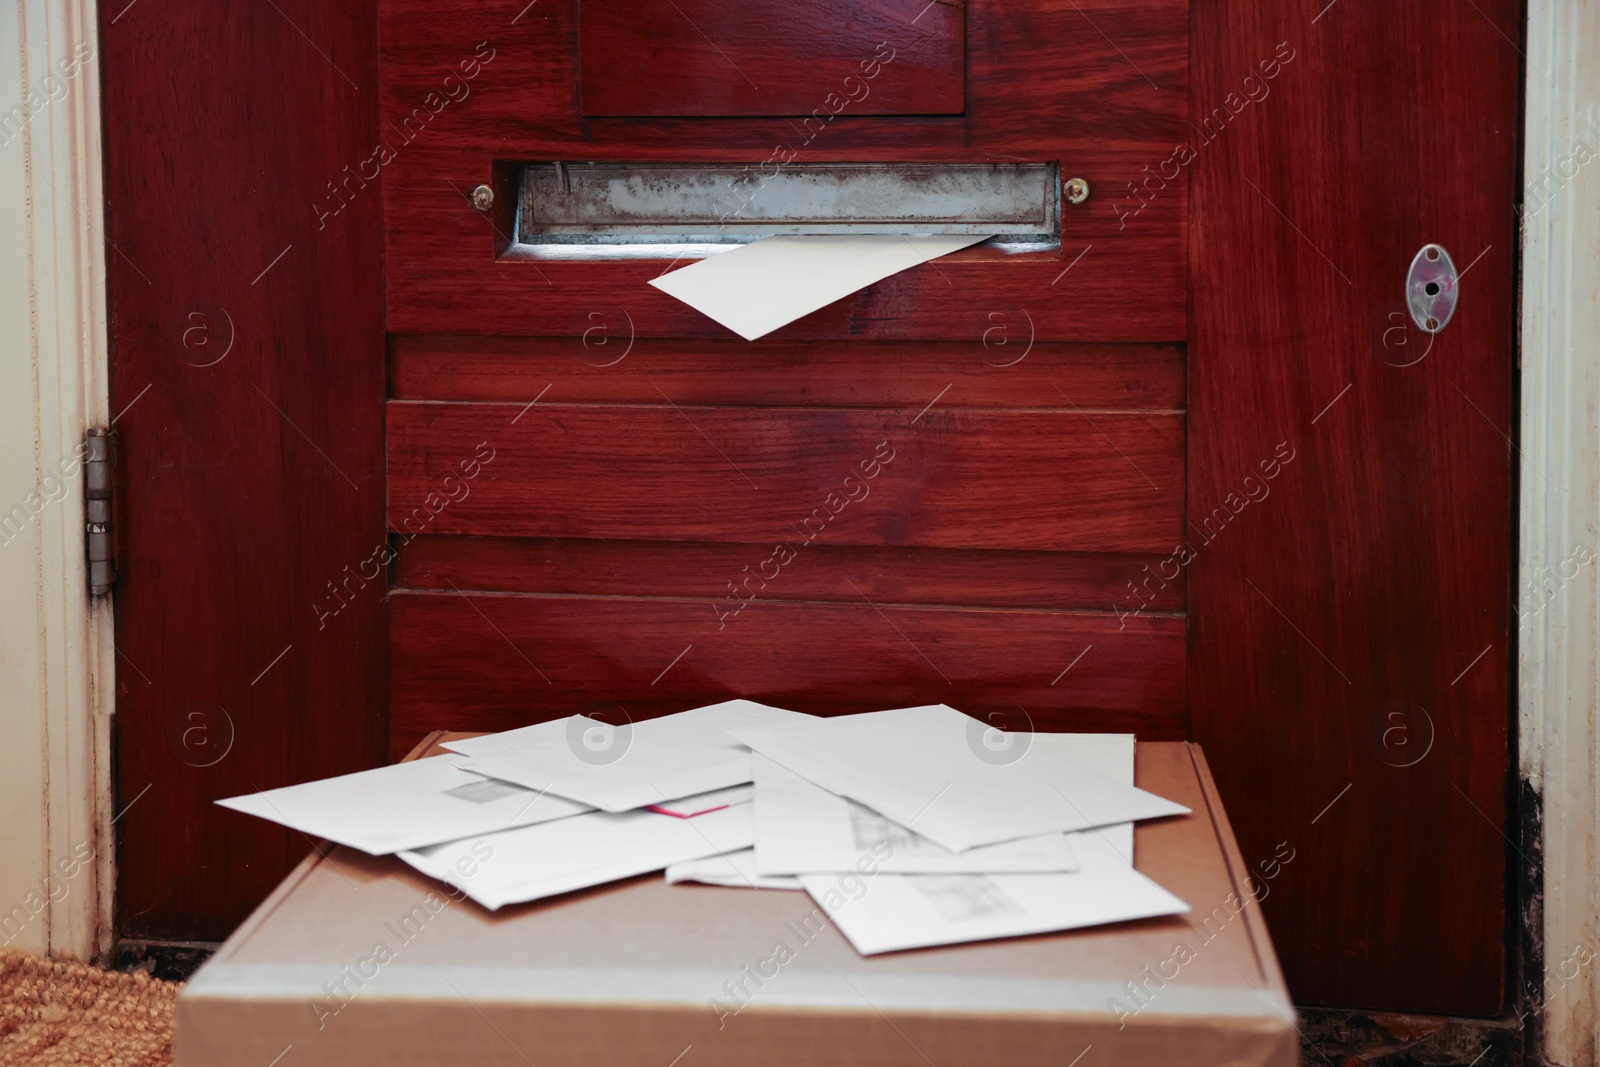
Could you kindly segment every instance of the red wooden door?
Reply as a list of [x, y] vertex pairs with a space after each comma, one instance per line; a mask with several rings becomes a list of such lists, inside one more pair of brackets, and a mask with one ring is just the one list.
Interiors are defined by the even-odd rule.
[[[1264, 904], [1294, 994], [1311, 1001], [1491, 1016], [1503, 1008], [1508, 858], [1517, 858], [1507, 817], [1512, 503], [1511, 457], [1520, 21], [1520, 4], [1277, 4], [1226, 0], [1196, 4], [1194, 120], [1202, 129], [1192, 169], [1189, 482], [1191, 647], [1189, 701], [1192, 736], [1205, 745], [1246, 853], [1266, 857], [1281, 840], [1296, 850]], [[1464, 273], [1456, 317], [1431, 339], [1407, 315], [1403, 285], [1411, 260], [1430, 241], [1444, 245]], [[1260, 466], [1286, 448], [1297, 457], [1269, 481]], [[1282, 62], [1269, 84], [1263, 62]]]
[[[306, 844], [208, 805], [209, 799], [377, 761], [435, 728], [499, 728], [599, 705], [637, 718], [736, 694], [821, 712], [935, 701], [1041, 728], [1117, 729], [1204, 741], [1248, 855], [1275, 864], [1264, 902], [1297, 997], [1312, 1002], [1493, 1014], [1503, 998], [1510, 492], [1511, 226], [1517, 102], [1514, 6], [1284, 9], [1245, 0], [969, 0], [965, 5], [853, 0], [814, 13], [792, 5], [616, 4], [384, 0], [381, 5], [186, 14], [142, 7], [105, 17], [113, 267], [117, 394], [127, 458], [128, 572], [119, 594], [121, 801], [154, 784], [122, 821], [120, 923], [129, 937], [220, 937]], [[1007, 255], [976, 248], [887, 280], [751, 345], [646, 285], [664, 260], [540, 260], [517, 240], [512, 212], [519, 163], [553, 161], [750, 163], [799, 158], [819, 162], [1050, 162], [1093, 187], [1087, 204], [1063, 207], [1060, 248]], [[1472, 265], [1460, 313], [1431, 346], [1396, 318], [1410, 256], [1432, 240]], [[189, 349], [224, 312], [238, 347], [214, 363]], [[152, 74], [174, 47], [209, 57], [178, 80]], [[147, 287], [133, 264], [155, 263], [164, 283]]]
[[[264, 5], [109, 3], [101, 11], [113, 401], [122, 488], [121, 577], [116, 591], [117, 689], [118, 933], [137, 940], [217, 940], [238, 924], [309, 848], [306, 838], [229, 816], [211, 801], [277, 783], [347, 772], [382, 761], [387, 740], [387, 655], [381, 585], [350, 578], [384, 537], [381, 205], [375, 189], [325, 221], [313, 210], [345, 165], [362, 157], [378, 134], [375, 9], [371, 3], [283, 3]], [[317, 610], [337, 594], [347, 606], [335, 612]]]

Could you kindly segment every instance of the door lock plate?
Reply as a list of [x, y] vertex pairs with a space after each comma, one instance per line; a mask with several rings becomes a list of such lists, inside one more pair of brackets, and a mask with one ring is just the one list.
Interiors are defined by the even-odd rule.
[[1419, 250], [1411, 263], [1406, 282], [1406, 293], [1409, 312], [1415, 324], [1428, 334], [1437, 334], [1448, 324], [1456, 308], [1459, 294], [1457, 270], [1448, 252], [1441, 245], [1430, 243]]

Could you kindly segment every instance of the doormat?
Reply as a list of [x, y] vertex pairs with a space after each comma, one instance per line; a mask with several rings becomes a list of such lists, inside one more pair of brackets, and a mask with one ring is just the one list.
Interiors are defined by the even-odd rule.
[[105, 1065], [109, 1067], [165, 1067], [172, 1062], [173, 1006], [180, 985], [143, 975], [113, 972], [80, 963], [55, 961], [19, 952], [0, 950], [0, 1063], [10, 1067], [57, 1067], [61, 1065]]

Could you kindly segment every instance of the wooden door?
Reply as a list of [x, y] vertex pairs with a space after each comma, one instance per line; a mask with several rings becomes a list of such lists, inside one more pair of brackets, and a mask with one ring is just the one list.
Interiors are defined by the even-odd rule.
[[220, 940], [311, 847], [304, 837], [215, 809], [212, 800], [281, 783], [351, 771], [383, 761], [387, 736], [387, 655], [381, 582], [360, 582], [358, 567], [384, 539], [381, 203], [374, 188], [328, 220], [314, 211], [346, 164], [363, 157], [378, 134], [375, 11], [371, 3], [276, 2], [264, 6], [111, 2], [100, 11], [105, 100], [108, 268], [111, 304], [112, 396], [120, 464], [121, 577], [116, 591], [118, 934], [134, 940]]
[[[1205, 745], [1246, 854], [1266, 860], [1283, 841], [1297, 856], [1270, 884], [1264, 907], [1294, 995], [1310, 1002], [1492, 1016], [1504, 1007], [1508, 859], [1519, 859], [1508, 811], [1512, 454], [1520, 5], [1280, 4], [1226, 0], [1195, 5], [1193, 118], [1199, 129], [1193, 165], [1189, 414], [1190, 643], [1189, 707], [1192, 736]], [[1403, 285], [1411, 260], [1430, 241], [1444, 245], [1463, 273], [1456, 317], [1432, 339], [1407, 314]]]
[[[851, 19], [810, 22], [792, 5], [638, 4], [482, 2], [384, 1], [380, 10], [283, 7], [304, 55], [258, 31], [259, 14], [134, 11], [106, 24], [112, 238], [132, 259], [114, 264], [118, 401], [156, 384], [124, 417], [130, 549], [118, 616], [125, 657], [160, 665], [143, 687], [120, 680], [121, 801], [154, 784], [122, 822], [124, 936], [220, 937], [306, 844], [208, 805], [209, 799], [380, 760], [435, 728], [495, 729], [590, 708], [638, 718], [736, 694], [819, 712], [937, 701], [1038, 729], [1115, 729], [1204, 741], [1248, 856], [1263, 866], [1264, 908], [1301, 1001], [1492, 1014], [1503, 1000], [1510, 490], [1508, 458], [1516, 86], [1514, 7], [1375, 9], [1353, 0], [1306, 12], [1239, 0], [1067, 0], [855, 3]], [[1052, 161], [1092, 186], [1088, 203], [1064, 208], [1060, 249], [1007, 256], [977, 248], [896, 277], [749, 345], [645, 285], [665, 261], [540, 261], [513, 240], [516, 165], [546, 160], [750, 163], [800, 157], [821, 161]], [[1397, 319], [1410, 256], [1432, 240], [1472, 266], [1459, 314], [1432, 346]], [[179, 359], [189, 312], [214, 308], [247, 318], [229, 360]], [[178, 44], [214, 58], [179, 84], [148, 73]], [[234, 724], [232, 750], [179, 729], [216, 705]], [[878, 58], [867, 105], [851, 113], [830, 79], [864, 81], [862, 45]], [[219, 121], [238, 139], [220, 163], [193, 148]], [[259, 277], [236, 262], [239, 226], [263, 250]], [[226, 223], [230, 259], [188, 254]], [[177, 287], [141, 290], [140, 251]], [[774, 48], [761, 20], [799, 20]], [[161, 116], [183, 88], [183, 118]], [[196, 607], [175, 616], [175, 587]]]

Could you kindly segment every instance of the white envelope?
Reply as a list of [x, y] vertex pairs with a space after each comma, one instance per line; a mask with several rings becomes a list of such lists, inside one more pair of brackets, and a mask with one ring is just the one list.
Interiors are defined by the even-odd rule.
[[666, 879], [669, 884], [692, 882], [738, 888], [787, 889], [799, 890], [803, 888], [798, 877], [762, 875], [757, 870], [754, 849], [749, 848], [674, 864], [666, 868]]
[[756, 865], [762, 875], [841, 872], [858, 869], [857, 862], [872, 861], [878, 870], [903, 873], [995, 872], [1060, 872], [1078, 869], [1068, 834], [1058, 832], [973, 848], [963, 852], [951, 851], [849, 799], [833, 794], [763, 756], [755, 755], [752, 763], [755, 782]]
[[549, 742], [559, 742], [565, 740], [574, 729], [571, 720], [577, 720], [581, 724], [588, 724], [594, 721], [575, 715], [560, 719], [538, 723], [510, 730], [441, 742], [441, 747], [453, 752], [468, 756], [484, 755], [503, 750], [530, 747]]
[[[1133, 784], [1135, 735], [1100, 733], [1052, 733], [1032, 735], [1029, 743], [1059, 748], [1077, 762], [1125, 784]], [[802, 889], [799, 877], [783, 875], [764, 875], [758, 872], [755, 849], [747, 849], [677, 864], [667, 868], [668, 883], [698, 882], [721, 886], [784, 889]], [[1067, 834], [1079, 859], [1080, 869], [1111, 870], [1132, 867], [1134, 824], [1125, 823]], [[754, 809], [759, 825], [760, 807]]]
[[650, 284], [701, 312], [747, 340], [753, 340], [889, 276], [986, 239], [990, 235], [892, 234], [884, 235], [782, 235], [768, 237], [710, 257], [651, 280]]
[[1119, 782], [1069, 759], [1052, 745], [1030, 745], [1021, 755], [989, 748], [986, 725], [951, 708], [934, 706], [813, 719], [785, 726], [731, 731], [738, 740], [828, 791], [856, 801], [954, 852], [1029, 836], [1188, 813], [1187, 807]]
[[458, 756], [438, 756], [217, 801], [223, 807], [261, 817], [377, 856], [510, 828], [555, 820], [594, 810], [590, 805], [457, 769]]
[[[1031, 735], [1030, 744], [1055, 748], [1069, 759], [1124, 785], [1132, 785], [1134, 781], [1135, 736], [1131, 734], [1089, 733], [1037, 733]], [[1068, 835], [1082, 871], [1094, 872], [1132, 867], [1134, 854], [1134, 825], [1130, 822], [1072, 832]]]
[[553, 793], [611, 812], [621, 812], [751, 781], [750, 754], [727, 730], [809, 721], [812, 717], [745, 700], [737, 700], [616, 727], [580, 716], [505, 733], [446, 743], [451, 750], [470, 756], [460, 765], [482, 775]]
[[[984, 881], [911, 884], [892, 874], [860, 876], [858, 880], [824, 876], [803, 876], [820, 904], [833, 903], [832, 918], [860, 953], [871, 954], [986, 938], [1023, 935], [1181, 912], [1188, 909], [1164, 890], [1151, 893], [1152, 881], [1132, 870], [1134, 826], [1126, 823], [1069, 833], [1081, 867], [1076, 874], [995, 876]], [[1134, 736], [1126, 734], [1032, 734], [1027, 743], [1056, 751], [1125, 785], [1134, 780]], [[1126, 902], [1125, 915], [1103, 909], [1114, 899]], [[1083, 892], [1090, 895], [1070, 909], [1058, 905]], [[1001, 894], [1022, 906], [1022, 911], [1006, 910]], [[986, 905], [999, 912], [987, 916], [970, 914]], [[880, 886], [883, 890], [869, 907], [860, 907]], [[937, 917], [920, 910], [932, 901]], [[1011, 878], [1023, 879], [1020, 893]], [[882, 911], [895, 913], [885, 921]]]
[[801, 884], [862, 955], [940, 945], [1043, 933], [1185, 912], [1189, 906], [1145, 876], [1130, 868], [1093, 873], [1043, 874], [801, 875]]
[[535, 900], [663, 869], [678, 862], [749, 847], [754, 842], [750, 802], [743, 802], [686, 819], [644, 810], [621, 813], [593, 812], [547, 823], [401, 853], [400, 858], [421, 872], [448, 883], [491, 910], [511, 904]]

